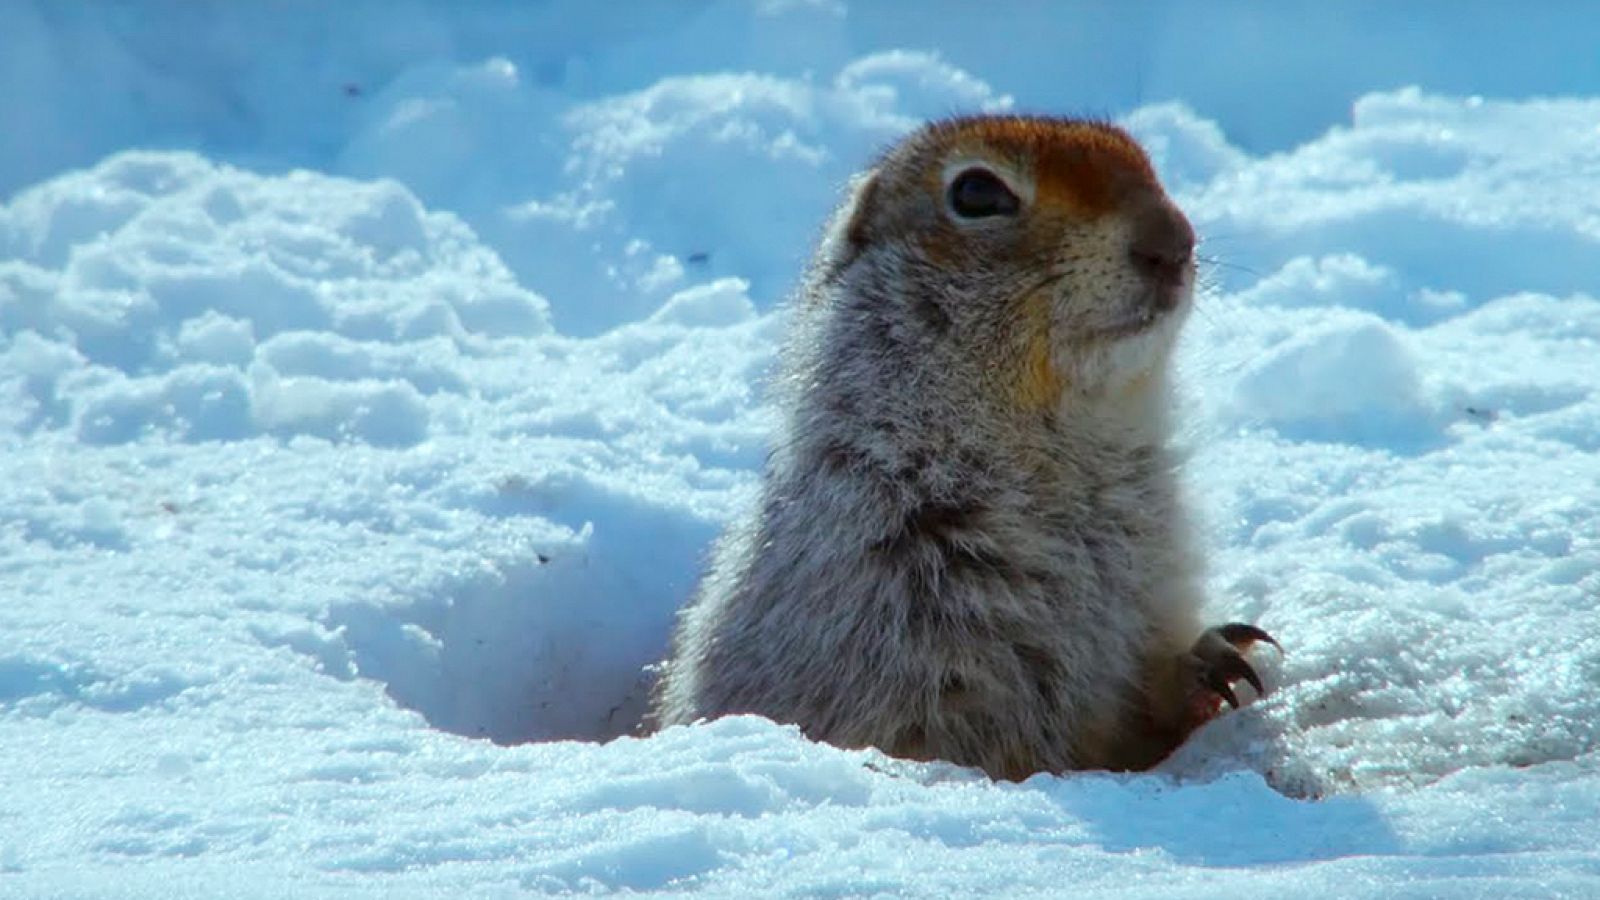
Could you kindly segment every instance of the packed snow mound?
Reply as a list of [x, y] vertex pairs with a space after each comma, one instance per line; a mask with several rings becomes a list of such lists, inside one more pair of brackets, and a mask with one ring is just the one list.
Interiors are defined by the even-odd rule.
[[[500, 250], [521, 279], [554, 296], [604, 292], [604, 302], [564, 305], [556, 315], [565, 332], [588, 335], [646, 315], [674, 291], [700, 280], [736, 276], [747, 281], [764, 308], [774, 306], [804, 262], [841, 183], [879, 147], [923, 120], [955, 110], [1001, 110], [1011, 100], [929, 53], [890, 51], [847, 62], [828, 78], [747, 73], [695, 74], [663, 79], [646, 88], [561, 108], [526, 83], [518, 67], [503, 57], [402, 78], [371, 99], [367, 118], [336, 164], [342, 172], [403, 179], [425, 198], [449, 198]], [[506, 144], [520, 149], [515, 155], [494, 152]]]
[[1547, 100], [1513, 104], [1425, 95], [1415, 88], [1364, 97], [1354, 105], [1351, 124], [1295, 150], [1228, 172], [1203, 186], [1180, 192], [1180, 204], [1203, 211], [1204, 233], [1218, 236], [1207, 248], [1227, 260], [1262, 270], [1288, 258], [1351, 255], [1380, 267], [1409, 301], [1384, 309], [1389, 316], [1412, 323], [1432, 322], [1461, 308], [1447, 290], [1464, 291], [1471, 303], [1518, 291], [1538, 291], [1559, 296], [1595, 289], [1594, 247], [1600, 243], [1600, 208], [1591, 191], [1600, 169], [1600, 144], [1594, 131], [1600, 103], [1593, 100]]
[[[129, 152], [29, 190], [0, 210], [0, 380], [15, 512], [26, 526], [10, 534], [21, 559], [97, 548], [116, 552], [149, 578], [200, 577], [189, 555], [219, 553], [238, 564], [274, 569], [312, 554], [343, 571], [319, 576], [298, 625], [240, 620], [239, 640], [305, 652], [331, 677], [373, 676], [441, 727], [502, 740], [623, 734], [638, 722], [644, 666], [663, 655], [667, 626], [733, 489], [750, 478], [764, 429], [752, 398], [771, 353], [770, 327], [756, 320], [742, 281], [722, 280], [673, 294], [654, 317], [586, 343], [553, 334], [545, 300], [519, 286], [494, 254], [454, 215], [427, 211], [396, 182], [358, 182], [301, 172], [266, 178], [182, 153]], [[20, 697], [48, 709], [81, 696], [64, 681], [28, 675]], [[401, 573], [360, 547], [379, 532], [410, 547]], [[105, 627], [104, 607], [127, 596], [116, 590], [82, 608], [87, 635]], [[56, 664], [19, 650], [17, 672], [48, 672]], [[171, 602], [226, 603], [185, 589]], [[268, 608], [286, 600], [233, 598]], [[75, 658], [60, 645], [46, 659]]]
[[116, 156], [90, 172], [28, 190], [0, 213], [0, 321], [17, 366], [28, 375], [13, 414], [24, 427], [65, 424], [87, 443], [125, 443], [154, 428], [187, 440], [240, 438], [260, 433], [308, 434], [386, 444], [416, 444], [428, 435], [429, 395], [460, 393], [468, 387], [454, 375], [461, 356], [496, 339], [549, 332], [547, 303], [516, 284], [497, 257], [451, 214], [426, 213], [408, 191], [394, 182], [356, 183], [303, 172], [269, 180], [185, 154], [130, 153]]
[[[1270, 694], [1206, 727], [1155, 775], [1047, 777], [999, 785], [969, 771], [816, 745], [785, 726], [747, 717], [631, 738], [673, 622], [716, 532], [752, 499], [773, 418], [763, 388], [784, 336], [782, 302], [843, 179], [922, 118], [1053, 97], [1024, 55], [980, 71], [950, 53], [855, 45], [892, 17], [824, 2], [684, 7], [632, 19], [558, 1], [518, 18], [527, 56], [493, 50], [499, 15], [404, 7], [383, 34], [427, 59], [398, 69], [384, 46], [322, 64], [308, 37], [244, 78], [202, 40], [184, 57], [134, 14], [13, 4], [0, 12], [27, 51], [0, 61], [55, 91], [39, 140], [64, 134], [83, 84], [127, 78], [170, 134], [203, 130], [205, 153], [143, 150], [136, 114], [108, 104], [84, 145], [118, 152], [19, 191], [0, 210], [0, 735], [23, 752], [0, 770], [0, 893], [178, 895], [524, 891], [1048, 895], [1070, 882], [1086, 896], [1209, 896], [1377, 893], [1593, 894], [1600, 829], [1600, 351], [1600, 100], [1497, 101], [1402, 90], [1366, 95], [1347, 124], [1267, 154], [1241, 145], [1220, 122], [1164, 98], [1126, 116], [1205, 239], [1206, 288], [1179, 348], [1186, 474], [1205, 524], [1213, 621], [1256, 621], [1288, 650], [1256, 654]], [[176, 5], [173, 33], [238, 48], [273, 15]], [[335, 33], [374, 22], [354, 3], [329, 15]], [[236, 111], [206, 81], [218, 72], [239, 85]], [[37, 159], [35, 150], [0, 138], [0, 162]], [[300, 68], [329, 93], [280, 90]], [[966, 13], [912, 27], [967, 28]]]
[[1148, 135], [1161, 164], [1212, 176], [1178, 191], [1213, 256], [1213, 297], [1196, 311], [1180, 360], [1194, 408], [1188, 474], [1212, 519], [1214, 603], [1229, 603], [1285, 641], [1277, 692], [1236, 723], [1209, 728], [1167, 765], [1174, 773], [1216, 772], [1244, 760], [1292, 796], [1426, 783], [1462, 768], [1591, 758], [1600, 743], [1591, 697], [1600, 669], [1600, 545], [1590, 521], [1600, 503], [1592, 429], [1600, 424], [1600, 303], [1589, 293], [1600, 280], [1599, 145], [1593, 139], [1600, 103], [1574, 100], [1517, 104], [1437, 97], [1406, 90], [1361, 99], [1352, 124], [1285, 155], [1245, 160], [1217, 144], [1215, 129], [1175, 110], [1144, 111], [1129, 124]]

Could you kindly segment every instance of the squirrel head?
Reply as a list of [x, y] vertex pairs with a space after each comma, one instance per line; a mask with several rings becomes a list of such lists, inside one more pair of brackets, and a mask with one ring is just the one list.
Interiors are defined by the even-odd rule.
[[1159, 184], [1146, 154], [1128, 134], [1111, 124], [1071, 119], [983, 116], [935, 122], [906, 137], [857, 181], [823, 248], [824, 277], [845, 289], [821, 293], [848, 305], [852, 320], [868, 323], [897, 365], [928, 366], [977, 378], [981, 389], [1021, 408], [1043, 409], [1135, 384], [1164, 362], [1192, 295], [1195, 232]]

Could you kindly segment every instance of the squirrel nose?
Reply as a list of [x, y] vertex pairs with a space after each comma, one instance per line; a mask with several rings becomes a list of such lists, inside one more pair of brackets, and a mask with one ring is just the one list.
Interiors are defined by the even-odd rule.
[[1180, 210], [1168, 200], [1164, 198], [1138, 212], [1135, 218], [1129, 253], [1133, 266], [1145, 276], [1161, 281], [1179, 282], [1192, 260], [1195, 238], [1193, 228]]

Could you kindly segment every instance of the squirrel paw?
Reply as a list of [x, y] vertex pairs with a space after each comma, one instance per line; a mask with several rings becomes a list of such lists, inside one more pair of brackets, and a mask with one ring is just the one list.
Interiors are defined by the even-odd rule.
[[1234, 709], [1240, 705], [1231, 685], [1239, 679], [1249, 683], [1259, 696], [1266, 692], [1259, 676], [1243, 655], [1258, 641], [1269, 643], [1282, 654], [1282, 647], [1270, 634], [1255, 626], [1242, 623], [1229, 623], [1208, 629], [1198, 638], [1189, 651], [1197, 682], [1192, 696], [1191, 714], [1197, 725], [1216, 715], [1223, 701]]

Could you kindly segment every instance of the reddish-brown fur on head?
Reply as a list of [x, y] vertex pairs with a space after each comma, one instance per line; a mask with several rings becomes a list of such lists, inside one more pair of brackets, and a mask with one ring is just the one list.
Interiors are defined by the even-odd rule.
[[1161, 190], [1154, 171], [1142, 148], [1123, 129], [1098, 121], [1028, 117], [983, 117], [951, 119], [931, 126], [927, 132], [935, 155], [967, 154], [983, 159], [998, 156], [1018, 170], [1034, 173], [1037, 203], [1049, 210], [1091, 219], [1115, 210], [1132, 194]]
[[[893, 239], [912, 237], [942, 265], [965, 265], [971, 252], [1026, 254], [1057, 242], [1065, 229], [1093, 225], [1110, 216], [1134, 216], [1154, 205], [1170, 205], [1148, 158], [1136, 141], [1118, 126], [1094, 120], [1017, 116], [953, 118], [929, 124], [900, 143], [881, 161], [862, 192], [847, 235], [857, 247], [870, 243], [874, 233]], [[969, 164], [997, 172], [1025, 201], [1008, 245], [978, 239], [948, 215], [946, 192], [952, 176]]]
[[[1135, 214], [1140, 208], [1167, 202], [1149, 159], [1135, 140], [1116, 125], [1094, 120], [1021, 116], [973, 116], [932, 122], [897, 145], [880, 161], [858, 195], [844, 235], [853, 249], [863, 248], [879, 236], [892, 240], [912, 238], [938, 263], [958, 268], [970, 262], [971, 252], [1029, 255], [1060, 239], [1063, 228], [1092, 224], [1110, 215]], [[967, 163], [997, 170], [1027, 201], [1008, 247], [976, 239], [949, 219], [945, 195], [953, 169]]]

